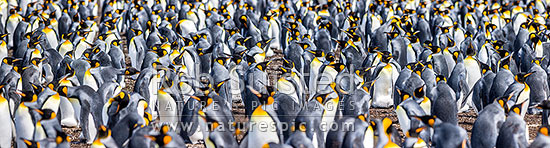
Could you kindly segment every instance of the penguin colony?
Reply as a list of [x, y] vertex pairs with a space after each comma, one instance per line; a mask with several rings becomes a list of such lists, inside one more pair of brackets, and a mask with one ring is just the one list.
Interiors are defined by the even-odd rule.
[[[83, 143], [96, 147], [184, 147], [188, 144], [200, 144], [206, 147], [407, 147], [438, 147], [445, 148], [468, 147], [550, 147], [549, 124], [550, 106], [548, 80], [550, 50], [549, 33], [550, 0], [435, 1], [425, 0], [295, 0], [285, 1], [263, 0], [205, 0], [201, 1], [147, 0], [0, 0], [0, 128], [0, 147], [68, 147], [72, 144]], [[478, 115], [470, 136], [458, 125], [457, 114], [461, 112], [474, 112]], [[525, 114], [543, 114], [535, 140], [529, 141]], [[372, 108], [392, 108], [399, 121], [371, 118], [368, 110]], [[242, 102], [247, 123], [237, 123], [231, 109]], [[81, 128], [77, 139], [72, 139], [60, 127]], [[269, 80], [267, 67], [274, 67], [282, 74], [275, 80]], [[244, 138], [237, 140], [236, 136], [243, 132]], [[135, 84], [127, 84], [127, 79], [135, 80]], [[272, 58], [277, 54], [282, 54], [282, 58]], [[393, 121], [401, 125], [394, 128]], [[397, 133], [403, 130], [404, 138]]]

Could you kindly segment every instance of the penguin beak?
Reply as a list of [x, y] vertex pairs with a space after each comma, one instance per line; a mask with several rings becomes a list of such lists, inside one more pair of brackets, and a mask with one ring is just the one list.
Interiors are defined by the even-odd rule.
[[23, 93], [17, 90], [16, 89], [15, 93], [20, 95], [20, 96], [24, 97], [27, 96]]
[[42, 112], [42, 111], [38, 109], [34, 109], [35, 111], [41, 115], [45, 114]]

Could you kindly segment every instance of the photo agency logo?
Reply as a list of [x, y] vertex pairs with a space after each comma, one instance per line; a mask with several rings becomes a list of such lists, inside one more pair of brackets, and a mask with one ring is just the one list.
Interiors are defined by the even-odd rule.
[[[295, 72], [290, 72], [284, 73], [275, 77], [267, 77], [271, 73], [266, 73], [266, 75], [244, 74], [248, 71], [241, 66], [235, 65], [230, 66], [229, 70], [236, 71], [229, 73], [229, 79], [222, 79], [214, 74], [214, 76], [209, 73], [200, 73], [199, 65], [195, 65], [194, 74], [184, 74], [178, 77], [180, 84], [178, 86], [182, 94], [193, 95], [198, 90], [193, 90], [193, 88], [214, 91], [218, 91], [222, 90], [233, 98], [237, 96], [241, 97], [244, 91], [247, 89], [253, 88], [260, 93], [267, 93], [267, 87], [272, 86], [276, 88], [277, 92], [289, 95], [293, 95], [310, 96], [310, 98], [317, 94], [324, 94], [336, 91], [350, 95], [357, 92], [354, 90], [363, 88], [363, 75], [367, 75], [371, 74], [370, 68], [365, 68], [368, 70], [356, 70], [353, 65], [346, 71], [336, 74], [332, 74], [329, 72], [315, 74], [311, 74], [307, 71], [304, 71], [303, 74]], [[177, 78], [169, 75], [169, 73], [164, 72], [154, 76], [162, 80], [166, 79], [168, 81], [159, 81], [153, 84], [153, 88], [159, 89], [164, 86], [166, 88], [174, 87], [166, 82], [175, 81], [171, 78]], [[314, 86], [311, 88], [306, 88], [310, 85]], [[153, 92], [153, 96], [157, 94], [157, 92]], [[274, 82], [271, 86], [269, 82]], [[341, 87], [346, 85], [346, 88]]]
[[207, 122], [203, 120], [199, 122], [159, 122], [153, 123], [154, 128], [159, 128], [166, 124], [168, 126], [172, 129], [180, 129], [184, 132], [194, 132], [198, 129], [205, 131], [235, 132], [236, 131], [261, 132], [292, 132], [297, 130], [304, 131], [319, 132], [342, 131], [348, 132], [351, 131], [355, 131], [354, 120], [344, 120], [341, 122], [321, 122], [315, 125], [311, 123], [305, 122], [281, 122], [261, 121], [239, 122], [235, 122], [231, 121], [227, 122]]

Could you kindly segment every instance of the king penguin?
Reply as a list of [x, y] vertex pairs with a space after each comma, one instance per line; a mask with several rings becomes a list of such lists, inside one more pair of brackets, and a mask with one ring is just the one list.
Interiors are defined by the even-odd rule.
[[381, 61], [376, 68], [378, 73], [376, 76], [376, 78], [372, 84], [372, 93], [373, 99], [372, 106], [376, 108], [387, 108], [393, 106], [393, 90], [395, 82], [399, 74], [400, 68], [396, 64], [391, 61], [392, 57], [391, 53], [387, 52], [383, 53]]

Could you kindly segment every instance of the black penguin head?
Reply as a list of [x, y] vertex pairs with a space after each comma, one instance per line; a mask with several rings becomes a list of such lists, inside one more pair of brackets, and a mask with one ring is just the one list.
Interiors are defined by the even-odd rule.
[[414, 90], [413, 95], [417, 98], [424, 98], [425, 94], [425, 92], [424, 88], [425, 84], [419, 87]]
[[43, 62], [46, 58], [34, 58], [31, 60], [31, 64], [35, 65], [36, 66], [37, 66]]
[[419, 62], [415, 64], [414, 63], [414, 68], [413, 66], [411, 70], [416, 74], [419, 76], [422, 76], [422, 72], [424, 71], [425, 65], [420, 62]]
[[4, 63], [10, 65], [14, 65], [15, 63], [16, 62], [21, 60], [19, 59], [18, 59], [11, 57], [6, 57], [1, 61]]
[[311, 53], [316, 57], [324, 57], [325, 55], [325, 53], [321, 50], [305, 50]]
[[328, 61], [333, 62], [337, 59], [335, 59], [335, 54], [332, 52], [328, 52], [330, 53], [327, 53], [325, 59]]
[[137, 36], [141, 35], [143, 33], [142, 30], [138, 29], [133, 29], [132, 27], [131, 31]]
[[162, 57], [168, 54], [168, 52], [164, 49], [160, 47], [162, 45], [158, 44], [156, 46], [155, 44], [152, 48], [151, 52], [155, 53], [160, 57]]
[[82, 54], [82, 56], [86, 57], [88, 59], [92, 59], [94, 54], [93, 53], [93, 49], [91, 48], [89, 48], [85, 50]]
[[393, 58], [391, 53], [388, 51], [382, 51], [382, 56], [381, 61], [384, 63], [386, 63], [391, 62], [389, 61]]
[[295, 63], [293, 61], [285, 59], [283, 59], [283, 67], [287, 67], [287, 68], [291, 69], [295, 67]]
[[508, 55], [510, 55], [509, 51], [505, 50], [496, 50], [496, 51], [499, 55], [501, 58], [501, 59], [504, 58], [508, 57]]
[[410, 70], [414, 70], [416, 67], [416, 63], [407, 63], [409, 64], [405, 65], [406, 68]]
[[399, 32], [387, 32], [386, 34], [388, 39], [392, 40], [398, 37], [399, 36]]
[[36, 112], [40, 114], [42, 118], [40, 119], [43, 120], [48, 120], [56, 118], [56, 114], [53, 110], [49, 109], [35, 109]]
[[113, 99], [115, 99], [113, 100], [118, 102], [118, 106], [117, 107], [116, 112], [118, 112], [127, 106], [128, 106], [128, 105], [130, 101], [130, 96], [127, 92], [123, 91], [121, 91], [118, 95], [113, 98]]
[[140, 71], [133, 67], [129, 67], [125, 69], [124, 75], [133, 75], [141, 73], [140, 72]]
[[272, 61], [263, 61], [265, 62], [258, 63], [256, 64], [256, 68], [257, 68], [262, 71], [266, 71], [267, 68], [271, 62]]
[[68, 95], [68, 86], [60, 86], [59, 88], [58, 86], [57, 92], [58, 92], [60, 96], [64, 96], [67, 97]]
[[528, 77], [534, 73], [534, 72], [529, 73], [521, 72], [517, 74], [516, 74], [514, 78], [517, 82], [524, 84], [526, 79], [528, 78], [526, 77]]
[[333, 64], [329, 65], [329, 66], [334, 68], [337, 72], [342, 72], [346, 67], [344, 64], [340, 63], [337, 63]]
[[43, 86], [38, 84], [31, 83], [31, 85], [33, 88], [34, 93], [38, 94], [42, 92], [43, 90]]
[[410, 128], [408, 132], [407, 130], [406, 137], [418, 137], [420, 136], [420, 132], [421, 132], [426, 128], [424, 127], [418, 127], [414, 128]]
[[91, 68], [96, 68], [100, 66], [101, 65], [99, 61], [97, 60], [88, 60], [87, 62], [90, 64]]
[[483, 74], [484, 74], [489, 71], [491, 71], [491, 67], [488, 65], [480, 62], [480, 66], [482, 73]]
[[325, 93], [327, 94], [316, 94], [314, 98], [321, 104], [324, 104], [326, 101], [329, 94], [330, 96], [330, 93]]
[[513, 106], [512, 106], [508, 112], [508, 114], [512, 113], [512, 112], [517, 114], [520, 115], [521, 115], [522, 108], [521, 110], [522, 107], [520, 106], [523, 104], [517, 104]]
[[439, 81], [446, 82], [447, 81], [445, 77], [446, 76], [441, 75], [437, 75], [436, 78], [436, 82], [441, 82]]
[[34, 91], [24, 91], [21, 93], [18, 94], [21, 95], [22, 98], [21, 99], [22, 102], [36, 102], [38, 98], [38, 96], [34, 93], [32, 92]]
[[56, 136], [57, 135], [55, 139], [56, 144], [60, 144], [66, 142], [70, 143], [71, 142], [70, 137], [71, 136], [69, 136], [65, 133], [62, 131], [57, 131], [57, 132]]
[[549, 110], [550, 108], [550, 100], [544, 100], [536, 106], [538, 109], [545, 109]]
[[540, 37], [535, 33], [531, 33], [529, 36], [529, 38], [532, 43], [536, 43], [540, 41]]
[[98, 127], [98, 139], [101, 139], [106, 138], [111, 136], [111, 130], [106, 127], [105, 125], [102, 125]]
[[40, 148], [40, 143], [39, 143], [35, 141], [29, 140], [22, 138], [21, 138], [27, 147], [28, 148]]
[[404, 91], [399, 90], [401, 89], [396, 89], [401, 99], [401, 101], [403, 101], [407, 99], [411, 98], [411, 95], [408, 93]]
[[74, 32], [70, 32], [66, 34], [62, 34], [62, 39], [66, 40], [70, 40], [73, 33]]
[[430, 115], [432, 116], [417, 116], [413, 117], [421, 121], [425, 124], [431, 126], [429, 127], [434, 127], [435, 123], [436, 123], [437, 117], [434, 115]]
[[248, 28], [248, 17], [245, 15], [241, 15], [239, 18], [239, 22], [246, 28]]
[[433, 54], [438, 53], [442, 50], [441, 49], [439, 46], [429, 46], [429, 48], [432, 52]]
[[223, 66], [226, 66], [224, 65], [228, 62], [226, 61], [230, 58], [221, 56], [215, 59], [215, 61], [219, 64]]
[[466, 55], [469, 56], [475, 56], [476, 49], [475, 48], [471, 42], [470, 43], [467, 48], [466, 51]]

